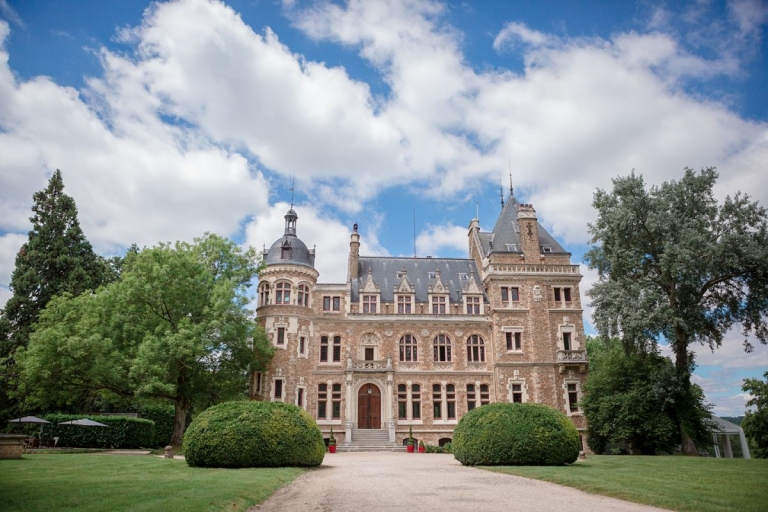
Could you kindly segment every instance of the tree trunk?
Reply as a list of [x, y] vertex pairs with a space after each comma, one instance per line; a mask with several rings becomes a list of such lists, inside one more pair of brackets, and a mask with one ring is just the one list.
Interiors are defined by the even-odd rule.
[[688, 338], [686, 333], [681, 327], [677, 327], [674, 343], [675, 363], [676, 371], [678, 380], [681, 385], [681, 396], [677, 397], [676, 416], [677, 425], [680, 435], [680, 441], [681, 453], [693, 456], [698, 456], [698, 451], [694, 443], [685, 433], [682, 420], [680, 413], [681, 404], [686, 402], [690, 389], [690, 375], [691, 363], [687, 349], [688, 345]]
[[186, 398], [178, 397], [174, 404], [175, 408], [172, 438], [171, 436], [170, 444], [174, 446], [178, 446], [182, 444], [185, 430], [186, 418], [191, 406], [190, 402]]

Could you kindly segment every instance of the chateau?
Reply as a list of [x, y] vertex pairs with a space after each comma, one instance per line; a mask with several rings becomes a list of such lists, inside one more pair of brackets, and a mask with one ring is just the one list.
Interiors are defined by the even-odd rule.
[[477, 218], [468, 224], [468, 259], [360, 256], [360, 236], [355, 225], [350, 242], [346, 283], [323, 283], [314, 265], [316, 256], [297, 235], [297, 213], [291, 208], [285, 216], [285, 233], [264, 252], [265, 266], [259, 277], [257, 318], [276, 350], [268, 372], [253, 375], [251, 396], [257, 399], [293, 402], [316, 418], [326, 438], [332, 428], [340, 445], [353, 443], [368, 430], [376, 430], [392, 444], [402, 445], [412, 427], [414, 437], [428, 444], [442, 444], [451, 439], [453, 428], [465, 412], [491, 402], [534, 402], [553, 406], [568, 415], [584, 438], [587, 425], [578, 405], [588, 368], [582, 319], [579, 266], [570, 264], [570, 254], [539, 224], [533, 206], [519, 203], [513, 196], [507, 200], [492, 232], [481, 232]]

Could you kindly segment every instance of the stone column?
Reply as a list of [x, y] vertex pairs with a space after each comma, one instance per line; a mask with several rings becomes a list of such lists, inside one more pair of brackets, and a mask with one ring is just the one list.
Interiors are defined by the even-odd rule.
[[353, 414], [353, 377], [351, 359], [350, 357], [345, 379], [346, 385], [346, 396], [345, 419], [345, 437], [344, 444], [350, 444], [352, 440], [352, 431], [354, 423]]
[[386, 419], [390, 442], [395, 443], [395, 424], [392, 412], [393, 408], [393, 392], [394, 370], [392, 363], [392, 358], [390, 354], [387, 359], [387, 365], [386, 369], [387, 373], [387, 384], [385, 404], [386, 410]]

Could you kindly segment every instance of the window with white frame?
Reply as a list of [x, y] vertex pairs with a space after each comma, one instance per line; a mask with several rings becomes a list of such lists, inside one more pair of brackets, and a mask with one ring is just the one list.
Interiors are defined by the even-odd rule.
[[559, 349], [566, 351], [578, 350], [578, 344], [575, 338], [575, 330], [573, 326], [560, 326]]
[[412, 296], [408, 295], [398, 295], [397, 300], [398, 314], [412, 314]]
[[581, 413], [579, 401], [581, 397], [580, 384], [578, 381], [566, 381], [564, 384], [565, 389], [566, 409], [568, 415], [579, 414]]
[[508, 380], [508, 401], [511, 403], [524, 403], [528, 401], [527, 394], [527, 390], [524, 379], [520, 378], [516, 371], [515, 378]]
[[414, 362], [418, 361], [417, 340], [412, 334], [407, 334], [402, 336], [399, 342], [399, 353], [401, 362]]
[[377, 313], [377, 309], [378, 295], [363, 295], [362, 297], [363, 313], [372, 314]]
[[277, 327], [276, 331], [275, 344], [279, 347], [283, 348], [285, 347], [286, 339], [286, 328], [284, 327]]
[[260, 306], [265, 306], [269, 304], [270, 287], [269, 283], [262, 283], [259, 288], [259, 302]]
[[306, 409], [306, 387], [301, 386], [297, 388], [295, 405], [303, 409]]
[[273, 379], [272, 393], [271, 397], [272, 401], [283, 401], [284, 397], [284, 379], [280, 377], [277, 377]]
[[323, 312], [340, 312], [340, 296], [323, 296]]
[[563, 286], [557, 286], [553, 288], [553, 292], [555, 305], [564, 308], [571, 305], [572, 299], [571, 287]]
[[519, 303], [520, 301], [520, 288], [517, 286], [500, 286], [502, 308], [503, 307], [509, 307]]
[[505, 334], [507, 351], [512, 351], [517, 352], [522, 351], [522, 331], [506, 331]]
[[301, 306], [309, 307], [309, 301], [310, 295], [308, 286], [304, 284], [300, 284], [298, 287], [298, 291], [297, 296], [298, 300], [297, 304]]
[[456, 390], [454, 384], [433, 384], [433, 417], [435, 421], [454, 421], [456, 418]]
[[307, 355], [307, 337], [302, 335], [303, 336], [299, 336], [298, 347], [298, 355], [301, 357], [306, 357]]
[[432, 296], [431, 300], [432, 306], [432, 314], [446, 314], [447, 310], [446, 311], [447, 297], [445, 296]]
[[334, 336], [333, 340], [333, 344], [332, 361], [335, 362], [341, 362], [341, 336]]
[[340, 419], [341, 415], [341, 384], [335, 383], [332, 386], [332, 391], [331, 400], [332, 402], [331, 419]]
[[329, 348], [329, 336], [320, 336], [320, 345], [319, 360], [322, 364], [322, 362], [328, 362]]
[[484, 340], [479, 335], [470, 335], [467, 339], [467, 362], [485, 362], [485, 351]]
[[326, 420], [329, 408], [328, 407], [328, 384], [322, 383], [318, 385], [318, 393], [317, 398], [318, 402], [317, 415], [318, 420]]
[[402, 421], [421, 421], [421, 392], [419, 384], [408, 384], [398, 384], [397, 390], [398, 410], [398, 419]]
[[467, 398], [467, 410], [469, 411], [486, 404], [490, 403], [490, 399], [489, 384], [467, 384], [466, 388]]
[[433, 360], [436, 362], [452, 362], [451, 349], [451, 341], [448, 336], [441, 334], [434, 338], [433, 345]]
[[480, 315], [482, 310], [481, 307], [481, 297], [465, 296], [466, 314], [471, 315]]
[[275, 304], [290, 304], [291, 284], [287, 282], [279, 282], [275, 287]]

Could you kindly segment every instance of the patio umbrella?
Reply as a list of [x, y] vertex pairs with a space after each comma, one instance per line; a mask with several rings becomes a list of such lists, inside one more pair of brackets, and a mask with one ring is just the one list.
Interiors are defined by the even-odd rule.
[[8, 423], [20, 423], [41, 424], [49, 424], [50, 422], [40, 418], [33, 416], [27, 416], [21, 418], [9, 420]]
[[109, 426], [104, 424], [85, 418], [79, 419], [59, 423], [59, 425], [73, 425], [84, 426], [103, 427], [107, 427]]

